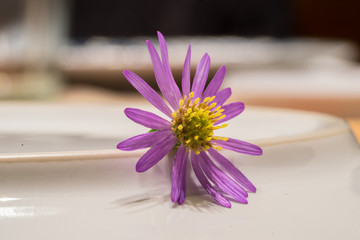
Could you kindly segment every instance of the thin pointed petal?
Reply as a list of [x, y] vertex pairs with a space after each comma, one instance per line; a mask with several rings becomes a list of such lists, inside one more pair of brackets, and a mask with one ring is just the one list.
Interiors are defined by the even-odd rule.
[[166, 115], [171, 118], [172, 111], [170, 109], [165, 103], [163, 100], [156, 91], [151, 88], [146, 82], [137, 75], [131, 71], [125, 70], [123, 73], [125, 77], [133, 86], [136, 89], [154, 106], [157, 108]]
[[181, 145], [176, 153], [173, 165], [172, 178], [171, 200], [176, 203], [176, 201], [180, 204], [184, 203], [186, 189], [184, 188], [186, 184], [184, 184], [185, 179], [184, 175], [186, 175], [186, 169], [188, 157], [188, 153], [186, 152], [186, 148], [182, 145]]
[[235, 102], [225, 105], [222, 106], [222, 109], [224, 109], [224, 112], [221, 114], [227, 115], [222, 119], [221, 119], [214, 124], [215, 125], [228, 121], [242, 113], [244, 111], [245, 107], [244, 103], [240, 102]]
[[200, 98], [203, 92], [207, 79], [209, 71], [210, 65], [210, 58], [208, 54], [205, 54], [200, 61], [197, 67], [193, 83], [192, 88], [192, 92], [194, 92], [194, 99], [199, 98]]
[[200, 164], [205, 173], [210, 180], [220, 189], [227, 194], [232, 197], [239, 202], [246, 204], [248, 203], [247, 199], [246, 199], [248, 195], [246, 191], [237, 183], [228, 176], [217, 167], [215, 165], [210, 159], [205, 152], [201, 152], [199, 159], [200, 160]]
[[167, 75], [164, 67], [163, 66], [159, 56], [153, 44], [149, 41], [146, 41], [147, 44], [149, 52], [153, 65], [154, 72], [156, 80], [160, 90], [165, 98], [173, 109], [176, 110], [178, 107], [178, 103], [181, 97], [180, 94], [178, 97], [177, 91], [174, 90], [175, 87], [174, 84], [176, 85]]
[[256, 192], [256, 188], [246, 177], [240, 170], [235, 167], [233, 163], [223, 156], [217, 151], [211, 148], [208, 151], [214, 160], [231, 176], [234, 180], [238, 182], [251, 192]]
[[171, 123], [168, 121], [150, 112], [134, 108], [126, 108], [124, 111], [127, 117], [137, 123], [149, 128], [160, 130], [171, 129]]
[[188, 49], [184, 64], [182, 76], [182, 88], [183, 94], [184, 96], [188, 96], [190, 92], [190, 81], [191, 63], [191, 46], [190, 43]]
[[231, 95], [232, 93], [231, 88], [226, 88], [222, 90], [217, 93], [215, 99], [212, 101], [217, 103], [217, 106], [222, 106]]
[[118, 150], [129, 151], [151, 147], [158, 144], [173, 133], [171, 130], [162, 130], [160, 131], [150, 132], [138, 135], [130, 138], [121, 142], [117, 145]]
[[216, 95], [225, 77], [226, 72], [226, 68], [225, 66], [221, 66], [211, 81], [204, 92], [203, 96], [202, 97], [203, 99], [207, 97], [211, 97]]
[[237, 152], [252, 155], [262, 155], [262, 149], [256, 145], [243, 141], [235, 139], [230, 138], [226, 141], [221, 141], [215, 140], [214, 142], [218, 145], [226, 149]]
[[177, 202], [178, 202], [179, 205], [183, 204], [185, 200], [186, 196], [186, 170], [187, 162], [186, 160], [185, 167], [183, 167], [184, 175], [183, 173], [181, 184], [181, 189], [182, 189], [180, 193], [180, 195]]
[[169, 153], [172, 148], [173, 148], [177, 141], [176, 137], [174, 135], [170, 135], [169, 137], [159, 144], [149, 149], [139, 160], [136, 165], [136, 171], [138, 172], [142, 172], [146, 171], [155, 165]]
[[158, 30], [158, 36], [160, 48], [161, 55], [162, 61], [163, 66], [165, 75], [167, 78], [169, 82], [169, 83], [171, 89], [169, 90], [173, 93], [177, 103], [178, 103], [181, 98], [181, 93], [175, 81], [172, 73], [171, 70], [169, 62], [168, 51], [166, 42], [164, 36]]
[[213, 187], [207, 179], [200, 166], [198, 157], [192, 150], [191, 155], [191, 161], [194, 172], [200, 183], [207, 192], [221, 205], [225, 207], [230, 208], [231, 204], [229, 200], [227, 199]]

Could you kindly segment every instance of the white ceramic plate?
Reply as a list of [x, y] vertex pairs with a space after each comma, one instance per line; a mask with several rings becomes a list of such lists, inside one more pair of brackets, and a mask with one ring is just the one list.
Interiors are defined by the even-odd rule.
[[[144, 151], [138, 151], [131, 153], [127, 153], [116, 150], [117, 142], [149, 130], [138, 125], [125, 117], [124, 106], [84, 105], [79, 105], [19, 104], [6, 104], [0, 106], [1, 117], [0, 122], [0, 161], [32, 161], [67, 160], [92, 157], [101, 158], [141, 155]], [[342, 120], [319, 114], [311, 114], [298, 111], [258, 108], [249, 108], [245, 113], [230, 121], [230, 126], [216, 132], [220, 135], [246, 140], [263, 145], [271, 145], [286, 142], [314, 138], [334, 134], [348, 129], [348, 127]], [[144, 105], [139, 108], [155, 111], [151, 105]]]
[[138, 157], [144, 152], [124, 153], [115, 149], [116, 144], [122, 139], [147, 131], [124, 117], [123, 106], [91, 106], [2, 104], [0, 108], [0, 229], [3, 239], [219, 239], [359, 239], [360, 199], [360, 156], [359, 147], [345, 122], [337, 118], [313, 113], [263, 108], [249, 108], [240, 116], [230, 122], [230, 126], [223, 130], [223, 135], [250, 141], [263, 147], [265, 155], [258, 157], [248, 156], [230, 152], [222, 151], [258, 188], [257, 194], [250, 194], [248, 205], [234, 203], [231, 209], [220, 207], [201, 190], [190, 168], [188, 180], [188, 197], [182, 206], [170, 203], [171, 160], [165, 159], [146, 173], [136, 173], [134, 167]]

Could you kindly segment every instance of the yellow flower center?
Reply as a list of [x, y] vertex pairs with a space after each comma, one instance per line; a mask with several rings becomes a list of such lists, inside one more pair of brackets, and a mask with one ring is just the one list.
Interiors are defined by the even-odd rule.
[[219, 140], [226, 141], [229, 139], [224, 137], [213, 136], [215, 130], [226, 127], [229, 124], [223, 124], [220, 126], [214, 126], [214, 123], [226, 116], [221, 113], [225, 110], [220, 108], [221, 106], [216, 107], [217, 104], [212, 102], [216, 96], [205, 98], [201, 103], [199, 98], [193, 99], [194, 94], [192, 91], [187, 98], [185, 95], [179, 102], [179, 109], [173, 112], [172, 129], [176, 135], [180, 143], [184, 145], [189, 150], [193, 150], [197, 155], [201, 151], [205, 151], [212, 147], [218, 150], [222, 148], [214, 144], [211, 140]]

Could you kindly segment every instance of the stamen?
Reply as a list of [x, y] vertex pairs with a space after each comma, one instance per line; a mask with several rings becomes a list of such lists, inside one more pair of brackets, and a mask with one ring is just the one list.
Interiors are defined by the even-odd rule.
[[218, 106], [214, 111], [216, 112], [220, 110], [221, 108], [221, 106]]
[[212, 103], [209, 108], [211, 109], [215, 107], [217, 104], [218, 103]]
[[201, 102], [199, 97], [192, 101], [194, 94], [192, 91], [190, 94], [179, 101], [179, 109], [172, 113], [173, 120], [171, 121], [172, 129], [176, 135], [180, 144], [182, 144], [186, 147], [187, 151], [194, 151], [197, 155], [202, 151], [206, 151], [210, 148], [221, 149], [213, 140], [223, 141], [227, 141], [228, 138], [216, 136], [213, 136], [215, 130], [226, 127], [229, 124], [223, 124], [220, 126], [214, 126], [213, 124], [226, 116], [222, 114], [224, 110], [214, 102], [215, 96], [207, 97]]
[[208, 103], [210, 101], [210, 97], [206, 97], [203, 102], [204, 103]]

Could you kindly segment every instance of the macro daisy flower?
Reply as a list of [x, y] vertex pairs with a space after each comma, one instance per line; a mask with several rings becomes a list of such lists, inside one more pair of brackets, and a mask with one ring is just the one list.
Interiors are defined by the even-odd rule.
[[262, 155], [262, 149], [250, 143], [235, 139], [215, 135], [215, 130], [226, 127], [225, 122], [240, 114], [244, 109], [244, 103], [238, 102], [224, 104], [231, 94], [231, 88], [219, 90], [225, 76], [226, 70], [225, 66], [221, 67], [205, 89], [210, 66], [210, 58], [208, 54], [204, 55], [198, 64], [192, 85], [190, 79], [190, 67], [191, 45], [189, 45], [182, 73], [182, 91], [177, 87], [170, 68], [166, 42], [162, 34], [158, 31], [158, 36], [160, 48], [160, 57], [151, 41], [146, 41], [153, 66], [156, 80], [162, 94], [167, 102], [141, 78], [133, 72], [127, 70], [123, 71], [125, 77], [147, 100], [165, 115], [166, 119], [150, 112], [134, 108], [126, 108], [124, 112], [128, 118], [137, 123], [149, 128], [149, 132], [135, 136], [119, 143], [116, 148], [125, 151], [131, 151], [146, 148], [150, 148], [138, 161], [136, 165], [136, 172], [142, 172], [147, 171], [161, 160], [173, 149], [177, 150], [173, 163], [172, 176], [171, 201], [181, 204], [185, 201], [186, 193], [186, 173], [187, 163], [190, 161], [195, 174], [203, 188], [221, 205], [225, 207], [232, 207], [226, 195], [235, 201], [246, 204], [248, 195], [247, 191], [256, 192], [255, 186], [226, 158], [217, 151], [222, 148], [250, 155]]

